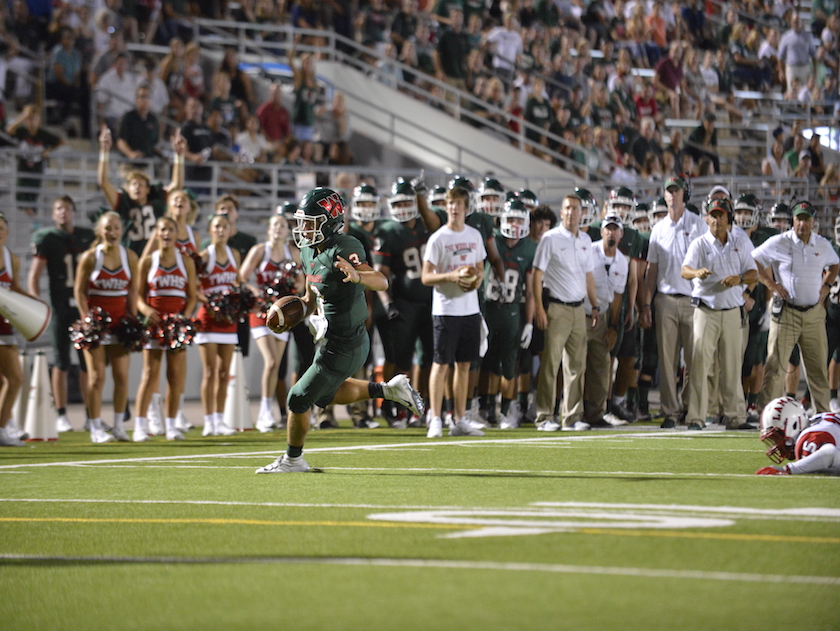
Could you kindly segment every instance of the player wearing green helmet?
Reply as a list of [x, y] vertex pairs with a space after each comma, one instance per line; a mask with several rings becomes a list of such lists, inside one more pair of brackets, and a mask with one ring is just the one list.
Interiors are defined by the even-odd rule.
[[[317, 309], [326, 321], [327, 327], [313, 363], [289, 391], [288, 400], [287, 452], [267, 466], [258, 469], [257, 473], [307, 472], [309, 468], [302, 455], [312, 405], [324, 407], [330, 404], [348, 404], [373, 398], [383, 398], [401, 403], [417, 414], [422, 414], [423, 400], [402, 374], [384, 384], [351, 378], [366, 362], [370, 346], [365, 324], [368, 313], [364, 290], [380, 291], [388, 288], [388, 282], [384, 275], [369, 266], [363, 246], [356, 238], [340, 232], [344, 223], [345, 207], [339, 193], [327, 188], [316, 188], [307, 193], [301, 201], [295, 214], [298, 224], [294, 232], [296, 241], [301, 248], [301, 263], [306, 275], [305, 315], [310, 316]], [[279, 307], [277, 303], [268, 310], [267, 321], [270, 327]], [[274, 332], [287, 330], [281, 327]]]
[[500, 216], [502, 210], [505, 194], [505, 189], [497, 179], [491, 178], [486, 178], [480, 187], [478, 192], [479, 202], [479, 210], [494, 217]]

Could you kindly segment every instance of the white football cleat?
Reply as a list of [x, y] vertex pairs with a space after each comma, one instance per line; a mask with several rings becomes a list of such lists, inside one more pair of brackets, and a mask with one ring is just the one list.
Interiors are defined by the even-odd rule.
[[425, 406], [422, 396], [412, 387], [406, 375], [400, 374], [395, 376], [383, 385], [383, 390], [384, 398], [402, 405], [418, 416], [423, 414]]
[[132, 442], [146, 442], [151, 441], [151, 438], [144, 429], [134, 428], [132, 435]]
[[112, 430], [111, 434], [117, 441], [124, 442], [130, 442], [130, 439], [128, 435], [125, 431], [123, 427], [114, 426]]
[[214, 434], [216, 436], [230, 436], [236, 434], [236, 430], [233, 429], [227, 426], [223, 420], [221, 420], [216, 422]]
[[281, 473], [308, 472], [310, 468], [308, 464], [302, 457], [291, 459], [285, 454], [280, 457], [270, 464], [256, 470], [256, 474], [273, 473]]
[[586, 431], [591, 429], [591, 426], [587, 423], [583, 421], [577, 421], [571, 426], [563, 426], [562, 429], [564, 431]]

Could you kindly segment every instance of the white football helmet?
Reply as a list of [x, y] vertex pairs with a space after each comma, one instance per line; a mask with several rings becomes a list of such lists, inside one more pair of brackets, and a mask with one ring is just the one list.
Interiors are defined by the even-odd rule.
[[809, 424], [809, 418], [802, 404], [794, 398], [785, 396], [773, 400], [766, 405], [761, 416], [761, 440], [769, 447], [766, 454], [773, 462], [780, 464], [786, 460], [795, 460], [795, 446], [798, 436]]
[[487, 178], [481, 185], [478, 192], [479, 202], [479, 210], [492, 216], [500, 216], [502, 212], [505, 196], [505, 192], [504, 188], [498, 180], [493, 178]]
[[499, 230], [504, 237], [512, 239], [521, 239], [528, 236], [530, 229], [530, 214], [526, 206], [521, 200], [515, 198], [506, 202], [500, 218], [500, 226]]
[[403, 223], [408, 222], [417, 217], [419, 213], [417, 203], [415, 190], [411, 182], [399, 178], [392, 186], [391, 193], [388, 199], [388, 205], [391, 216], [394, 220]]
[[835, 222], [834, 229], [834, 237], [836, 245], [840, 246], [840, 216], [838, 216]]
[[355, 220], [362, 223], [367, 223], [379, 219], [381, 215], [380, 208], [380, 196], [376, 188], [369, 184], [363, 184], [354, 188], [351, 206], [351, 217]]

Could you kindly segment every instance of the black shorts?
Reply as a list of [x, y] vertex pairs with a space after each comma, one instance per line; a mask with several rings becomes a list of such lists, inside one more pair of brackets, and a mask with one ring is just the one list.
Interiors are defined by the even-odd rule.
[[[64, 309], [54, 309], [52, 316], [51, 332], [55, 351], [54, 364], [57, 369], [64, 371], [69, 371], [71, 366], [71, 350], [73, 347], [70, 337], [69, 328], [79, 317], [78, 310], [66, 308]], [[82, 350], [77, 350], [79, 361], [80, 370], [86, 371], [86, 364]]]
[[434, 340], [434, 363], [445, 365], [453, 363], [473, 362], [480, 359], [481, 314], [476, 314], [465, 316], [433, 316]]

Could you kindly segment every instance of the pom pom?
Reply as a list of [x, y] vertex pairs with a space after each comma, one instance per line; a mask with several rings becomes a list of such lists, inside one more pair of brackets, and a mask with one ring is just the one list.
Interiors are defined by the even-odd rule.
[[164, 349], [174, 351], [181, 351], [192, 343], [195, 335], [198, 331], [198, 323], [179, 314], [167, 314], [163, 318], [160, 324], [152, 328], [150, 332], [151, 338], [157, 341]]
[[246, 287], [229, 289], [208, 295], [208, 308], [214, 320], [220, 324], [228, 324], [239, 321], [254, 309], [257, 303], [256, 296]]
[[89, 350], [97, 348], [100, 344], [102, 336], [107, 330], [111, 322], [111, 318], [109, 314], [100, 307], [93, 307], [87, 316], [73, 323], [69, 328], [70, 338], [77, 350]]
[[119, 320], [113, 328], [113, 332], [120, 344], [129, 350], [129, 352], [140, 352], [149, 339], [150, 335], [148, 330], [143, 326], [136, 316], [126, 314]]
[[262, 291], [259, 300], [259, 307], [263, 317], [274, 302], [285, 296], [297, 294], [296, 280], [298, 276], [303, 274], [303, 270], [300, 264], [290, 259], [288, 259], [280, 264], [279, 268], [270, 282], [262, 287]]
[[182, 246], [178, 248], [182, 255], [191, 258], [195, 265], [197, 277], [199, 280], [207, 277], [206, 261], [201, 256], [199, 253], [191, 249]]

